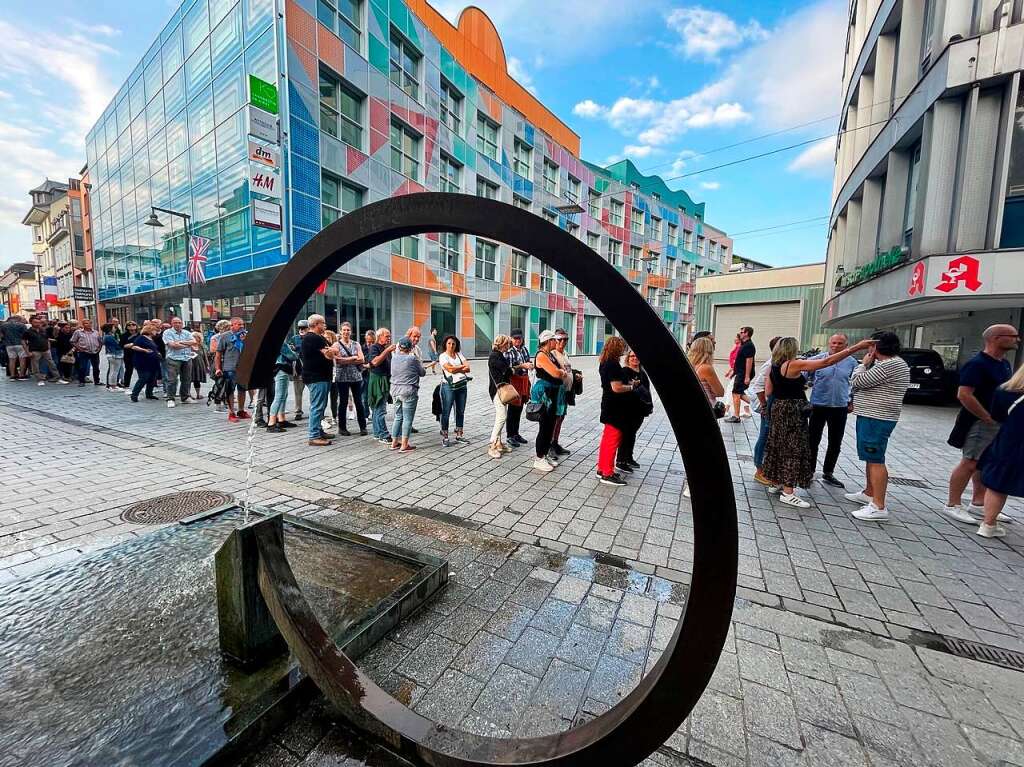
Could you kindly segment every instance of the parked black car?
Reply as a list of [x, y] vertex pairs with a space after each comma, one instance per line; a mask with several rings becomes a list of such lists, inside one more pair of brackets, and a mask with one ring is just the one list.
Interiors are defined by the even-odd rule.
[[942, 357], [936, 352], [930, 349], [918, 348], [904, 348], [899, 355], [905, 360], [910, 368], [911, 386], [906, 395], [905, 401], [916, 400], [927, 400], [937, 403], [945, 403], [952, 397], [951, 378], [945, 369]]

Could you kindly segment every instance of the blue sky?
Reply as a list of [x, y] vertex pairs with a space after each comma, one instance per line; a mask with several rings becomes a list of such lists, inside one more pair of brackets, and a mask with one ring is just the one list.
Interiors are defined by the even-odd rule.
[[[698, 4], [657, 0], [627, 4], [613, 0], [475, 0], [491, 17], [502, 36], [512, 73], [581, 136], [584, 159], [600, 163], [630, 156], [641, 170], [669, 177], [692, 174], [671, 183], [707, 203], [707, 221], [732, 234], [825, 216], [830, 206], [833, 140], [839, 103], [846, 6], [844, 1], [790, 2], [728, 0]], [[84, 163], [83, 136], [171, 14], [168, 0], [96, 0], [6, 1], [0, 36], [0, 150], [7, 165], [0, 191], [0, 267], [30, 258], [29, 231], [19, 223], [28, 208], [27, 191], [48, 176], [59, 180], [78, 173]], [[823, 260], [826, 231], [824, 219], [736, 237], [736, 252], [777, 266]], [[717, 166], [800, 142], [804, 146], [723, 168]], [[465, 2], [440, 0], [434, 4], [454, 21]]]

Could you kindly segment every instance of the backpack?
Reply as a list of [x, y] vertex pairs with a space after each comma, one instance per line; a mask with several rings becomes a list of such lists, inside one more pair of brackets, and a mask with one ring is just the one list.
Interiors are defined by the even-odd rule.
[[214, 382], [208, 394], [208, 398], [207, 405], [214, 404], [220, 405], [227, 402], [230, 385], [229, 380], [223, 375], [218, 375], [214, 377]]

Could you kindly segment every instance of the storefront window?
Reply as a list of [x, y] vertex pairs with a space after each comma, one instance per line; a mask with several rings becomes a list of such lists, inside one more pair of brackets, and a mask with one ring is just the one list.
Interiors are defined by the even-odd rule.
[[1010, 140], [1010, 155], [1001, 234], [999, 248], [1012, 248], [1024, 245], [1024, 90], [1019, 90]]

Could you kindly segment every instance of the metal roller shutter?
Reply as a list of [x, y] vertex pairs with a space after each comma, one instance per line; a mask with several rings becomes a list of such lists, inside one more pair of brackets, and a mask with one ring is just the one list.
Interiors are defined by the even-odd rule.
[[716, 340], [716, 359], [728, 359], [736, 333], [741, 326], [753, 327], [757, 361], [767, 359], [769, 352], [768, 341], [775, 336], [793, 336], [799, 339], [801, 334], [801, 309], [799, 300], [789, 302], [739, 304], [733, 305], [719, 305], [714, 308], [714, 332]]

